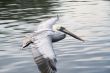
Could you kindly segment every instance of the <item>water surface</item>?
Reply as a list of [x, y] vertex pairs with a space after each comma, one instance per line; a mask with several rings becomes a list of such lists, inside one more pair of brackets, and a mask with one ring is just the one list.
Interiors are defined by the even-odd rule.
[[33, 28], [34, 30], [40, 22], [44, 20], [57, 15], [58, 14], [61, 16], [59, 21], [58, 24], [62, 24], [64, 26], [68, 29], [81, 37], [87, 41], [84, 43], [81, 42], [68, 36], [63, 40], [57, 43], [53, 44], [57, 57], [58, 61], [57, 65], [58, 69], [58, 73], [110, 73], [110, 32], [109, 34], [110, 28], [110, 0], [0, 0], [0, 51], [0, 73], [38, 73], [37, 67], [33, 60], [31, 52], [29, 49], [30, 47], [27, 48], [27, 50], [21, 50], [22, 40], [25, 35], [33, 32]]

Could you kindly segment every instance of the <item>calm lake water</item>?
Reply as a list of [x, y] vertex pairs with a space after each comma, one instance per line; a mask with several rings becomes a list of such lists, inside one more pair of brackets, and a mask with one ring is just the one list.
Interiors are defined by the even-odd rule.
[[84, 43], [72, 38], [68, 36], [63, 40], [54, 44], [53, 44], [57, 57], [58, 61], [57, 65], [58, 71], [57, 73], [110, 73], [110, 0], [0, 0], [0, 73], [38, 73], [38, 70], [36, 65], [33, 60], [32, 54], [30, 48], [29, 50], [30, 47], [26, 48], [25, 50], [21, 50], [22, 40], [25, 35], [33, 32], [33, 31], [41, 21], [57, 15], [58, 14], [60, 15], [60, 19], [58, 23], [58, 24], [62, 24], [64, 26], [68, 29], [81, 37], [87, 41]]

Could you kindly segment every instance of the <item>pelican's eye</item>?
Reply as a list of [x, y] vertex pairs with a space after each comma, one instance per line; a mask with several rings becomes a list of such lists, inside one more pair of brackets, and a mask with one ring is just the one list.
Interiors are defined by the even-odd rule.
[[58, 30], [61, 31], [65, 29], [65, 28], [61, 26]]

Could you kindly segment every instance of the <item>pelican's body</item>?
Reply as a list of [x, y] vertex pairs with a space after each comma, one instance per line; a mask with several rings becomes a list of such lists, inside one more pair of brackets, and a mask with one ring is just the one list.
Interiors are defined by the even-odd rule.
[[[65, 38], [65, 33], [66, 33], [74, 37], [74, 35], [68, 32], [69, 31], [63, 31], [66, 29], [62, 28], [58, 30], [60, 31], [53, 31], [53, 29], [52, 29], [54, 24], [58, 21], [58, 17], [54, 17], [56, 18], [52, 18], [48, 20], [43, 22], [39, 25], [38, 26], [36, 30], [35, 30], [33, 35], [32, 35], [28, 41], [25, 41], [24, 46], [25, 47], [29, 45], [31, 42], [32, 44], [32, 51], [35, 62], [38, 66], [39, 69], [41, 73], [55, 73], [57, 71], [56, 66], [56, 62], [57, 62], [55, 54], [53, 48], [52, 43], [55, 42], [56, 42]], [[80, 40], [81, 40], [81, 39], [75, 36], [75, 39], [76, 38]]]
[[54, 24], [58, 21], [58, 17], [54, 18], [52, 18], [48, 20], [43, 22], [39, 25], [38, 26], [36, 30], [34, 32], [33, 36], [31, 37], [33, 42], [34, 43], [30, 46], [32, 46], [32, 50], [33, 56], [35, 61], [38, 66], [39, 69], [41, 73], [55, 73], [57, 69], [56, 68], [56, 62], [57, 62], [55, 54], [53, 49], [52, 42], [56, 42], [64, 38], [65, 36], [65, 34], [59, 31], [53, 31], [53, 28], [52, 30]]

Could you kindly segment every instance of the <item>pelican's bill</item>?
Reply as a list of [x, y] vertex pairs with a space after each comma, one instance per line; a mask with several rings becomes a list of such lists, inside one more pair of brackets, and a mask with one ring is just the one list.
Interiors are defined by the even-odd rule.
[[72, 33], [65, 28], [64, 27], [60, 27], [59, 31], [63, 32], [79, 40], [84, 42], [85, 41], [76, 35]]

